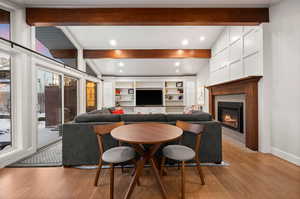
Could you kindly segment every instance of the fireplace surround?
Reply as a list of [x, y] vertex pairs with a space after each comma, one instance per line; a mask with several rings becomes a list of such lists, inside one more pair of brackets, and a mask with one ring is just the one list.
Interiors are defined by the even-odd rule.
[[262, 76], [248, 76], [240, 79], [214, 85], [211, 85], [205, 88], [209, 88], [209, 111], [216, 120], [215, 104], [215, 100], [216, 96], [225, 95], [232, 95], [245, 94], [245, 116], [246, 120], [245, 131], [245, 142], [247, 147], [253, 150], [258, 150], [258, 83]]

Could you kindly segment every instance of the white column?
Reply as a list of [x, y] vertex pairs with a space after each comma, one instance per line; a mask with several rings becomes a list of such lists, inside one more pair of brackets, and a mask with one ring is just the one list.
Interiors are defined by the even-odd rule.
[[[83, 76], [79, 81], [79, 113], [85, 113], [86, 111], [86, 80]], [[81, 48], [79, 49], [78, 50], [77, 63], [78, 69], [82, 71], [86, 71], [86, 65], [83, 56], [83, 49]]]
[[102, 96], [103, 93], [102, 84], [103, 86], [102, 81], [101, 81], [97, 83], [97, 109], [102, 109], [103, 104], [101, 103], [103, 103]]
[[86, 79], [82, 78], [80, 78], [79, 81], [79, 93], [78, 91], [79, 95], [79, 114], [87, 112], [86, 111]]
[[83, 49], [78, 49], [77, 63], [78, 69], [82, 71], [86, 71], [86, 65], [83, 55]]

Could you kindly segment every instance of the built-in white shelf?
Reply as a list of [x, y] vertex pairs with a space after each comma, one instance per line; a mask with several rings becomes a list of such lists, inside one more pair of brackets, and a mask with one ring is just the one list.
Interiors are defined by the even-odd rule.
[[[126, 113], [144, 112], [155, 113], [156, 111], [160, 112], [173, 113], [182, 113], [184, 109], [184, 81], [115, 81], [115, 105], [123, 108]], [[136, 89], [162, 89], [163, 93], [163, 107], [146, 107], [142, 108], [136, 107]]]
[[183, 89], [183, 87], [166, 87], [166, 89]]

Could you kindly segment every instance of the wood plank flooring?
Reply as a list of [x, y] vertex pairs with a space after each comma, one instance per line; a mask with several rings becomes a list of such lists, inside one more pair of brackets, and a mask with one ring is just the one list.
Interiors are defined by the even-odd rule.
[[[239, 146], [229, 140], [223, 139], [223, 152], [224, 160], [230, 163], [230, 166], [224, 167], [203, 167], [203, 171], [205, 175], [206, 185], [202, 186], [196, 168], [186, 168], [186, 199], [234, 199], [260, 199], [300, 199], [300, 167], [287, 162], [274, 156], [250, 151]], [[96, 170], [83, 170], [71, 168], [5, 168], [0, 170], [0, 199], [104, 199], [109, 198], [109, 170], [104, 168], [99, 181], [99, 187], [94, 187], [93, 182]], [[132, 199], [160, 199], [161, 196], [155, 180], [149, 169], [146, 169], [140, 179], [142, 185], [134, 190]], [[180, 198], [180, 171], [175, 168], [168, 168], [168, 176], [163, 178], [170, 199]], [[119, 199], [123, 197], [131, 179], [129, 173], [121, 174], [120, 169], [116, 169], [115, 176], [115, 199]]]

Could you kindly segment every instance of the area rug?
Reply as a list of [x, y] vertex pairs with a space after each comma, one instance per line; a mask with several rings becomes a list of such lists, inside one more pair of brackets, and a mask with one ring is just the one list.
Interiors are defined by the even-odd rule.
[[7, 167], [57, 167], [62, 166], [62, 140], [59, 140], [59, 141], [41, 149], [36, 153], [31, 156], [17, 162]]
[[[209, 163], [200, 163], [201, 166], [216, 167], [221, 167], [230, 166], [230, 164], [228, 162], [224, 161], [222, 161], [221, 164]], [[99, 168], [95, 165], [89, 166], [84, 165], [86, 166], [75, 166], [72, 168], [84, 169], [88, 169], [86, 170], [93, 169]], [[187, 162], [186, 167], [194, 167], [197, 165], [194, 163], [188, 163]], [[176, 164], [174, 165], [164, 165], [167, 167], [178, 167], [178, 165]], [[124, 166], [124, 168], [131, 168], [134, 166], [132, 165], [128, 165]], [[102, 168], [110, 168], [110, 166], [109, 165], [106, 165], [102, 166]], [[146, 168], [151, 167], [150, 165], [146, 164], [145, 166]], [[120, 168], [122, 167], [118, 165], [117, 167], [116, 165], [116, 168]]]

